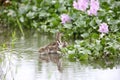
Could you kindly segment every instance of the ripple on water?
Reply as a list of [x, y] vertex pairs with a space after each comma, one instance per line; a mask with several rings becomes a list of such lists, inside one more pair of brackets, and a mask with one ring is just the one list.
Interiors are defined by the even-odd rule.
[[[107, 69], [98, 68], [94, 69], [93, 66], [89, 65], [84, 65], [79, 62], [70, 62], [67, 60], [63, 59], [57, 55], [52, 55], [54, 54], [48, 55], [42, 55], [40, 56], [37, 51], [39, 48], [39, 47], [44, 45], [52, 41], [53, 41], [52, 37], [44, 36], [45, 35], [36, 34], [36, 36], [29, 35], [29, 37], [23, 39], [19, 39], [19, 36], [15, 44], [15, 47], [11, 49], [15, 52], [9, 51], [10, 55], [7, 55], [7, 59], [3, 60], [1, 67], [3, 71], [3, 73], [4, 75], [6, 71], [7, 72], [6, 79], [4, 80], [13, 80], [14, 77], [14, 80], [120, 80], [120, 65], [116, 65], [113, 69], [105, 68]], [[20, 56], [21, 57], [15, 57], [16, 54]], [[5, 53], [7, 52], [3, 52], [1, 53]], [[9, 64], [10, 63], [12, 64]], [[9, 69], [11, 70], [8, 70]]]

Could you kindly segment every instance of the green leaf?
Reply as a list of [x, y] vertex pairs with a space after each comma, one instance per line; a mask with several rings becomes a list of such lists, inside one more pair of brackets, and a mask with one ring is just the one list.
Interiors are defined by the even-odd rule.
[[89, 33], [84, 33], [80, 35], [84, 38], [87, 38], [89, 35]]
[[64, 28], [71, 29], [72, 29], [72, 24], [64, 24]]
[[81, 55], [79, 59], [81, 60], [79, 61], [83, 61], [88, 60], [88, 54], [85, 54]]
[[99, 38], [99, 34], [95, 33], [92, 33], [91, 36], [91, 38], [98, 39]]

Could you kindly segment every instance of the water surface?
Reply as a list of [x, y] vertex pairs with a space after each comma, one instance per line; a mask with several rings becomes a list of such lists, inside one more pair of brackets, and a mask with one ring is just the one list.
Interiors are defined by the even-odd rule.
[[[13, 43], [12, 40], [14, 38], [8, 37], [10, 36], [6, 37], [7, 36], [3, 35], [0, 36], [1, 40], [0, 39], [0, 44], [3, 45], [5, 45], [5, 50], [2, 45], [0, 50], [1, 61], [0, 64], [0, 72], [1, 80], [120, 80], [120, 65], [110, 65], [112, 66], [111, 70], [110, 67], [106, 67], [102, 68], [102, 67], [96, 64], [95, 65], [87, 64], [82, 64], [79, 62], [71, 62], [66, 59], [61, 57], [61, 56], [56, 54], [44, 55], [40, 55], [38, 52], [39, 48], [53, 41], [54, 41], [54, 36], [53, 36], [46, 34], [34, 33], [30, 32], [26, 32], [25, 38], [18, 35], [16, 35], [16, 39]], [[3, 44], [4, 43], [6, 44]]]

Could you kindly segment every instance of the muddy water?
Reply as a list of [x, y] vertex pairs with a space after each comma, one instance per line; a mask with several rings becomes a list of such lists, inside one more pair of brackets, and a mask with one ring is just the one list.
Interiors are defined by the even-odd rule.
[[[27, 32], [25, 37], [21, 37], [18, 35], [16, 35], [16, 37], [15, 41], [11, 41], [15, 38], [7, 37], [6, 37], [3, 35], [0, 36], [1, 40], [0, 40], [1, 42], [0, 43], [2, 47], [1, 46], [0, 57], [1, 57], [0, 64], [0, 74], [1, 80], [120, 80], [120, 66], [118, 65], [110, 65], [112, 66], [111, 70], [110, 67], [104, 67], [104, 68], [99, 65], [95, 64], [94, 65], [88, 64], [82, 64], [79, 62], [71, 62], [66, 59], [61, 57], [60, 55], [54, 54], [45, 55], [41, 55], [38, 53], [38, 49], [43, 46], [53, 41], [54, 39], [54, 37], [50, 35], [46, 34], [42, 34], [38, 33]], [[104, 64], [101, 66], [105, 66]]]

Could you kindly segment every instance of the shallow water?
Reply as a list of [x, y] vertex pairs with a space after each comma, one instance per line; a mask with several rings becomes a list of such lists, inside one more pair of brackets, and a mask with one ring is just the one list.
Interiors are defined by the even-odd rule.
[[[114, 65], [111, 70], [109, 67], [102, 68], [101, 66], [100, 66], [96, 64], [95, 65], [87, 64], [82, 64], [79, 62], [71, 62], [66, 59], [61, 57], [61, 56], [56, 54], [44, 55], [39, 55], [38, 50], [41, 47], [53, 41], [53, 37], [49, 35], [37, 33], [27, 33], [27, 36], [23, 37], [21, 37], [17, 35], [17, 40], [13, 42], [11, 42], [11, 38], [6, 39], [5, 44], [6, 42], [6, 47], [3, 51], [1, 48], [0, 54], [2, 55], [0, 55], [2, 59], [0, 63], [1, 64], [0, 68], [0, 72], [1, 80], [120, 80], [120, 65]], [[1, 38], [1, 42], [0, 43], [2, 44], [5, 37], [1, 35], [0, 38]]]

